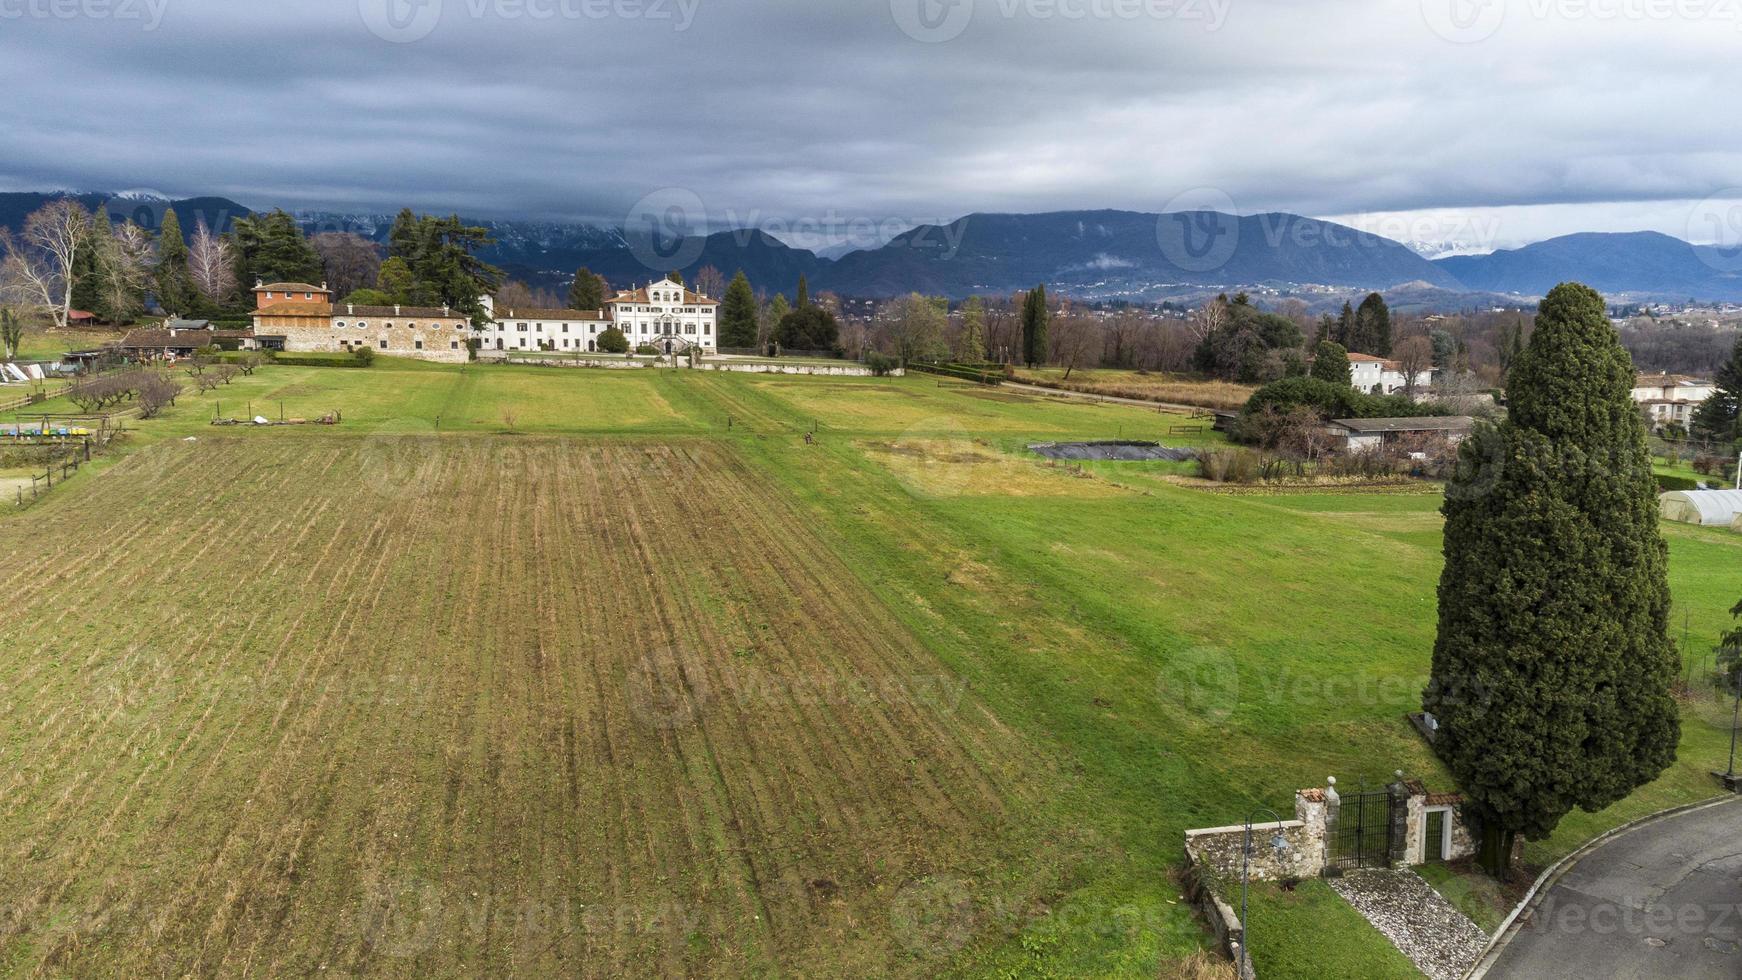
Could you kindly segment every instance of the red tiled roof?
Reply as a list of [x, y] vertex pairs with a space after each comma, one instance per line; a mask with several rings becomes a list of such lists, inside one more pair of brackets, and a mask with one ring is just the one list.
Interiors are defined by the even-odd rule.
[[510, 308], [506, 310], [497, 310], [496, 319], [567, 320], [605, 320], [609, 318], [601, 311], [586, 311], [567, 309]]

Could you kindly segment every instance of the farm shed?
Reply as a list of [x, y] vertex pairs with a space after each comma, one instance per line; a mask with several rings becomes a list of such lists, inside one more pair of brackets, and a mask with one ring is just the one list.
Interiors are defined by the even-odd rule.
[[1734, 526], [1742, 510], [1742, 490], [1687, 490], [1666, 492], [1659, 496], [1660, 514], [1664, 519], [1677, 522], [1713, 526]]
[[1455, 443], [1469, 436], [1474, 426], [1474, 419], [1467, 416], [1431, 416], [1427, 417], [1350, 419], [1333, 420], [1327, 426], [1327, 432], [1333, 437], [1342, 439], [1346, 449], [1353, 452], [1375, 449], [1407, 437], [1439, 437]]

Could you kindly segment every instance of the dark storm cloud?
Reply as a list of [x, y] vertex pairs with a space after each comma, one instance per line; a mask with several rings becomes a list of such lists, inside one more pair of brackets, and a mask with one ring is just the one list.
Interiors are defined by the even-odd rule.
[[225, 193], [249, 204], [384, 209], [405, 205], [486, 215], [622, 220], [636, 200], [665, 187], [694, 192], [715, 222], [927, 221], [970, 211], [1091, 207], [1160, 208], [1193, 189], [1212, 188], [1242, 209], [1341, 215], [1505, 206], [1700, 200], [1738, 179], [1742, 133], [1725, 125], [1720, 73], [1741, 34], [1719, 1], [1679, 0], [1667, 16], [1646, 0], [1320, 0], [858, 0], [757, 3], [740, 0], [328, 0], [264, 4], [192, 0], [0, 0], [0, 57], [7, 89], [0, 177], [10, 189], [155, 187], [169, 193]]

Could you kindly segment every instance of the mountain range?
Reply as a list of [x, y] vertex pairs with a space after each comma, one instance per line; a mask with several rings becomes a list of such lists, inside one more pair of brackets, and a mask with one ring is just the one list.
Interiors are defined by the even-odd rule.
[[[1098, 209], [1030, 214], [970, 214], [948, 224], [916, 226], [881, 245], [830, 258], [786, 244], [760, 229], [738, 229], [671, 241], [635, 240], [622, 228], [552, 222], [477, 220], [496, 240], [480, 256], [531, 285], [560, 290], [577, 267], [586, 266], [618, 287], [634, 286], [674, 267], [689, 277], [706, 265], [730, 275], [741, 268], [760, 289], [789, 292], [802, 274], [814, 290], [871, 298], [917, 291], [950, 297], [1008, 293], [1042, 283], [1062, 294], [1093, 300], [1191, 300], [1220, 291], [1253, 290], [1262, 297], [1297, 296], [1316, 306], [1338, 303], [1347, 295], [1372, 290], [1440, 308], [1531, 302], [1561, 281], [1582, 280], [1615, 301], [1742, 300], [1742, 251], [1693, 244], [1655, 232], [1575, 234], [1484, 255], [1455, 255], [1432, 260], [1397, 242], [1330, 222], [1283, 213], [1237, 216], [1205, 211], [1162, 214]], [[155, 196], [82, 193], [79, 202], [155, 229], [165, 209], [174, 206], [188, 235], [199, 219], [220, 232], [252, 209], [220, 196], [170, 200]], [[384, 242], [392, 215], [305, 211], [296, 215], [307, 231], [349, 231]], [[0, 193], [0, 227], [19, 228], [28, 213], [59, 193]]]

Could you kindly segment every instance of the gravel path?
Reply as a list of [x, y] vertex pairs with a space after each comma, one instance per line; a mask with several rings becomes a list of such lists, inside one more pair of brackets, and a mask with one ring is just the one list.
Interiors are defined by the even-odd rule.
[[1329, 884], [1432, 980], [1459, 980], [1485, 949], [1488, 937], [1415, 872], [1407, 870], [1362, 869], [1348, 872], [1340, 878], [1328, 879]]

